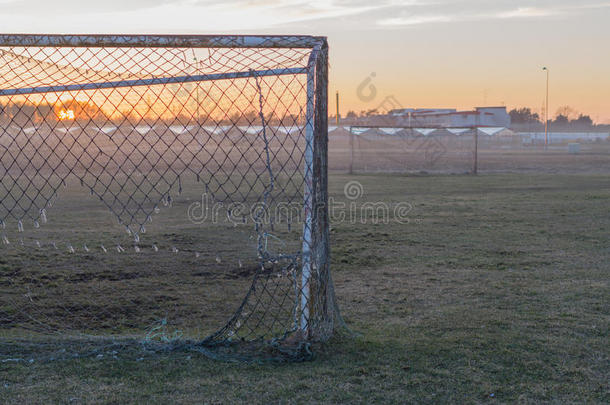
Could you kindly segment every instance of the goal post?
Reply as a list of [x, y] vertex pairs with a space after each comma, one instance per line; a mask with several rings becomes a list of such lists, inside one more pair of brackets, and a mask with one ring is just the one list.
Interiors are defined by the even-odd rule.
[[58, 353], [103, 355], [109, 346], [160, 348], [187, 346], [215, 357], [303, 359], [311, 355], [310, 344], [327, 340], [332, 335], [337, 314], [329, 265], [328, 166], [328, 45], [324, 37], [290, 36], [116, 35], [0, 35], [0, 225], [2, 260], [0, 271], [0, 358], [57, 357]]
[[337, 164], [342, 161], [348, 173], [361, 172], [415, 172], [448, 173], [476, 173], [478, 156], [478, 134], [480, 125], [458, 127], [416, 124], [407, 126], [377, 125], [353, 125], [346, 127], [347, 139], [342, 139], [341, 132], [337, 131], [337, 136], [331, 132], [330, 152], [334, 154], [333, 161]]

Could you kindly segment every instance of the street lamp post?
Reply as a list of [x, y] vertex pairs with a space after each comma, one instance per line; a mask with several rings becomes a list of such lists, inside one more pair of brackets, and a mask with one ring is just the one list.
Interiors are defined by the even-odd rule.
[[543, 71], [546, 71], [546, 91], [545, 112], [545, 149], [548, 145], [548, 122], [549, 100], [549, 70], [547, 67], [543, 67]]

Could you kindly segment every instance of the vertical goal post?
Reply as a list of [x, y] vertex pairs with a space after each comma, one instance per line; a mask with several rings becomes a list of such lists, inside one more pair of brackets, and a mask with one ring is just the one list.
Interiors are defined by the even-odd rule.
[[[53, 357], [45, 336], [53, 336], [55, 350], [63, 353], [78, 340], [89, 354], [93, 343], [86, 336], [96, 336], [95, 341], [123, 343], [139, 333], [148, 345], [191, 347], [215, 357], [302, 359], [311, 355], [310, 344], [331, 337], [337, 315], [329, 265], [328, 164], [328, 47], [325, 37], [305, 36], [148, 35], [54, 35], [0, 34], [0, 220], [3, 243], [0, 247], [14, 267], [0, 271], [0, 297], [0, 358], [42, 347], [39, 354]], [[205, 308], [205, 292], [189, 279], [201, 273], [212, 279], [238, 280], [236, 289], [243, 288], [243, 277], [252, 282], [219, 329], [198, 334], [197, 316], [210, 316], [191, 308], [195, 301]], [[257, 205], [265, 213], [241, 216], [245, 225], [251, 219], [255, 229], [215, 223], [193, 230], [190, 203], [188, 222], [178, 212], [199, 194], [209, 197], [231, 217], [236, 206]], [[61, 224], [77, 220], [62, 211], [80, 205], [82, 188], [127, 231], [130, 242], [115, 235], [113, 226], [86, 224], [65, 232]], [[119, 273], [134, 266], [150, 269], [149, 279], [138, 270], [131, 276], [142, 281], [128, 287], [83, 263], [92, 259]], [[21, 281], [18, 268], [34, 264], [22, 254], [36, 248], [36, 254], [55, 254], [64, 246], [61, 265], [43, 264]], [[100, 297], [124, 294], [126, 289], [142, 294], [128, 300], [120, 328]], [[292, 219], [273, 215], [280, 207], [300, 200], [302, 213], [300, 234], [291, 227]], [[72, 286], [46, 280], [67, 280], [77, 273], [83, 289], [91, 288], [90, 301], [80, 296], [71, 301]], [[175, 282], [164, 302], [143, 306], [159, 281], [170, 284]], [[146, 319], [123, 319], [138, 311], [147, 312]], [[187, 62], [186, 51], [192, 51], [196, 66]], [[149, 224], [157, 214], [162, 219], [157, 228]], [[152, 316], [164, 322], [146, 326]], [[177, 263], [172, 255], [191, 255]], [[177, 320], [170, 334], [171, 312]], [[74, 216], [88, 215], [76, 209]]]

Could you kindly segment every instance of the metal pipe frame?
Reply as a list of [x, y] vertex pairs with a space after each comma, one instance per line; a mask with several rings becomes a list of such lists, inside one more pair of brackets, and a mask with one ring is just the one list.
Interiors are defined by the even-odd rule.
[[304, 74], [308, 72], [308, 68], [288, 68], [284, 69], [273, 69], [269, 70], [221, 73], [211, 74], [180, 76], [151, 78], [147, 79], [137, 79], [108, 82], [90, 83], [22, 88], [0, 90], [0, 96], [5, 96], [48, 93], [94, 90], [125, 87], [144, 86], [186, 83], [191, 82], [197, 82], [256, 77]]
[[[324, 300], [322, 310], [328, 315], [333, 313], [332, 308], [334, 304], [330, 268], [328, 192], [328, 44], [325, 37], [307, 36], [272, 36], [186, 35], [49, 35], [27, 34], [0, 34], [0, 47], [135, 48], [143, 47], [172, 48], [285, 48], [312, 49], [307, 68], [275, 69], [269, 70], [126, 80], [97, 83], [90, 83], [0, 90], [0, 96], [18, 95], [51, 92], [90, 90], [121, 87], [144, 86], [263, 76], [294, 74], [307, 74], [307, 115], [306, 131], [304, 208], [306, 217], [303, 232], [302, 268], [299, 295], [296, 302], [299, 312], [298, 327], [305, 338], [313, 338], [320, 315], [310, 312], [320, 299]], [[211, 341], [230, 328], [239, 316], [249, 296], [246, 296], [240, 308], [226, 326], [204, 341]], [[313, 284], [311, 274], [318, 274], [322, 279]]]
[[246, 35], [70, 35], [48, 34], [0, 34], [0, 46], [7, 47], [18, 47], [22, 46], [39, 47], [159, 47], [186, 48], [313, 48], [325, 42], [325, 37], [307, 36], [293, 36], [271, 35], [266, 36]]

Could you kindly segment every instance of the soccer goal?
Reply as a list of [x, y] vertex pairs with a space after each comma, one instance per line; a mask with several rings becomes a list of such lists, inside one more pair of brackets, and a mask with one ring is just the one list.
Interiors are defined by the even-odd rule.
[[329, 268], [329, 228], [327, 208], [327, 102], [328, 52], [325, 38], [304, 36], [139, 36], [77, 35], [0, 35], [0, 361], [20, 361], [85, 355], [116, 356], [136, 350], [194, 349], [216, 357], [302, 359], [311, 356], [311, 343], [326, 341], [332, 334], [337, 313]]
[[335, 166], [330, 169], [342, 169], [341, 164], [349, 173], [358, 172], [418, 172], [441, 173], [477, 173], [479, 138], [484, 136], [486, 128], [479, 128], [474, 126], [464, 127], [360, 126], [351, 126], [348, 128], [331, 131], [329, 135], [329, 153]]

